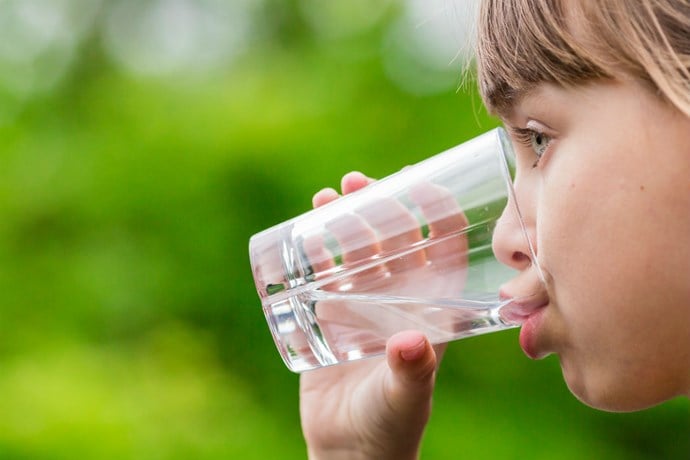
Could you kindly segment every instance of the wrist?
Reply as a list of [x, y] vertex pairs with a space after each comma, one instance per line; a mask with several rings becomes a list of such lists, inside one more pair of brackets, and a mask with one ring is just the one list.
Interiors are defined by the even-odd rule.
[[307, 448], [308, 460], [419, 460], [419, 455], [417, 450], [410, 452], [402, 452], [398, 449], [393, 449], [389, 452], [380, 453], [368, 452], [354, 448], [348, 449], [344, 448], [338, 449], [321, 449], [319, 450]]

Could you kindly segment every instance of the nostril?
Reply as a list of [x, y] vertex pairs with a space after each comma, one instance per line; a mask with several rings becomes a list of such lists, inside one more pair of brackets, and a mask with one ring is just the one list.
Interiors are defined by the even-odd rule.
[[527, 235], [527, 231], [518, 218], [515, 213], [509, 212], [510, 208], [506, 208], [497, 222], [492, 238], [492, 249], [497, 260], [501, 263], [513, 269], [521, 271], [526, 269], [532, 265], [532, 252], [530, 242]]
[[511, 258], [513, 262], [514, 263], [519, 266], [523, 266], [525, 264], [530, 262], [530, 257], [522, 252], [517, 251], [513, 253]]

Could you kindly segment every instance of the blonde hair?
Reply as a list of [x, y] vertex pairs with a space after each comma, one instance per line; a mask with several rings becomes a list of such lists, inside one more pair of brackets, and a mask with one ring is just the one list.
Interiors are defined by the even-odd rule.
[[686, 115], [690, 117], [690, 0], [587, 0], [582, 2], [563, 0], [482, 0], [479, 18], [477, 44], [477, 60], [479, 87], [486, 106], [493, 113], [506, 114], [520, 97], [539, 83], [553, 83], [568, 87], [580, 85], [596, 79], [635, 78], [671, 103]]

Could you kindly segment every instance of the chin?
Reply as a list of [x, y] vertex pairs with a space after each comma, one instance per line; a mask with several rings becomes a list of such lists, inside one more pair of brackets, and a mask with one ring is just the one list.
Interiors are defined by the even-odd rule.
[[610, 412], [631, 412], [643, 410], [660, 404], [678, 395], [668, 393], [651, 385], [645, 385], [644, 381], [632, 379], [621, 378], [621, 374], [616, 373], [615, 370], [601, 373], [577, 369], [565, 365], [561, 362], [564, 380], [572, 394], [582, 403], [595, 409]]

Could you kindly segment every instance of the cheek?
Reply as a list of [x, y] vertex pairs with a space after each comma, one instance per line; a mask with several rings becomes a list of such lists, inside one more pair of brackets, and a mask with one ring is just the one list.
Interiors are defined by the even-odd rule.
[[582, 173], [577, 165], [573, 167], [563, 167], [550, 169], [542, 181], [537, 212], [537, 242], [540, 260], [559, 284], [578, 279], [582, 277], [589, 278], [592, 273], [592, 268], [600, 264], [601, 258], [594, 252], [602, 249], [601, 244], [611, 231], [609, 219], [602, 219], [602, 204], [599, 198], [603, 191], [596, 179]]
[[[549, 170], [543, 181], [537, 218], [537, 237], [540, 260], [545, 271], [552, 277], [554, 293], [561, 314], [571, 326], [583, 325], [582, 332], [598, 333], [591, 323], [595, 319], [600, 328], [615, 328], [622, 314], [632, 319], [630, 313], [640, 301], [645, 302], [640, 296], [651, 291], [644, 286], [655, 274], [656, 254], [648, 247], [643, 247], [640, 242], [650, 238], [638, 220], [645, 203], [634, 200], [625, 182], [616, 179], [609, 164], [587, 169], [586, 163], [559, 165], [558, 169]], [[615, 334], [607, 334], [607, 338], [614, 339]]]
[[[671, 215], [660, 215], [661, 203], [668, 203], [679, 192], [662, 179], [649, 174], [654, 165], [616, 159], [612, 149], [606, 155], [594, 155], [586, 161], [563, 163], [543, 174], [537, 217], [537, 244], [542, 267], [551, 277], [557, 315], [569, 345], [591, 360], [613, 367], [625, 361], [649, 364], [659, 357], [659, 343], [670, 343], [669, 338], [679, 335], [676, 325], [682, 319], [676, 316], [668, 325], [662, 311], [687, 311], [688, 283], [682, 276], [690, 267], [687, 245], [678, 244], [679, 240], [687, 241], [690, 224], [684, 223], [680, 209], [673, 210]], [[654, 350], [648, 357], [643, 350]]]

